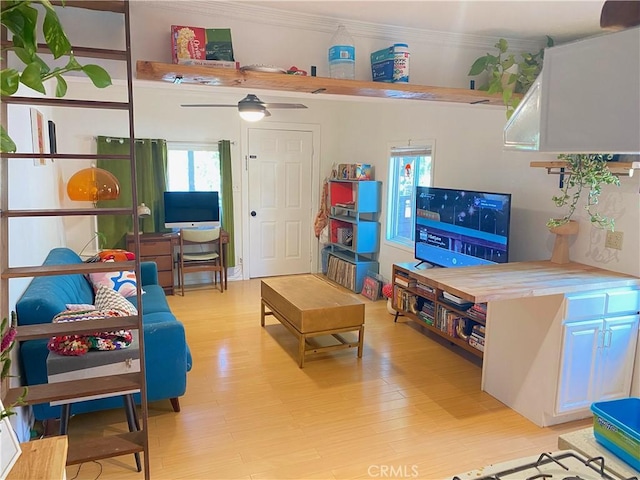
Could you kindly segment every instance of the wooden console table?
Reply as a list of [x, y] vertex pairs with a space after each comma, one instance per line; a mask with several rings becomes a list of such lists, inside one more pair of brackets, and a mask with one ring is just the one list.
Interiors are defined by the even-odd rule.
[[[156, 263], [158, 267], [158, 279], [159, 283], [163, 288], [166, 294], [174, 295], [175, 291], [175, 270], [174, 253], [175, 249], [179, 244], [179, 233], [142, 233], [140, 236], [140, 261], [152, 261]], [[221, 229], [221, 239], [223, 246], [221, 254], [221, 260], [224, 267], [223, 272], [223, 284], [225, 291], [227, 288], [227, 246], [229, 242], [229, 234], [225, 230]], [[135, 238], [133, 234], [129, 234], [126, 239], [127, 245], [127, 250], [134, 251]]]

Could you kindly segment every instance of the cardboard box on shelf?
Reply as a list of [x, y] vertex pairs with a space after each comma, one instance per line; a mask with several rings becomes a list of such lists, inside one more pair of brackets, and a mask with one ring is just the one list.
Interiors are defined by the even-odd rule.
[[171, 25], [172, 52], [172, 57], [173, 63], [180, 63], [181, 60], [215, 60], [220, 61], [233, 62], [234, 60], [230, 29], [207, 29], [199, 27]]
[[370, 57], [371, 61], [372, 77], [372, 81], [385, 82], [393, 82], [394, 61], [395, 57], [394, 52], [394, 47], [393, 46], [371, 53]]

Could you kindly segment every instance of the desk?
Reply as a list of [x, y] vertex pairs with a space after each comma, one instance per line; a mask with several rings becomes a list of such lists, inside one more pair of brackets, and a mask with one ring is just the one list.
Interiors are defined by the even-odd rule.
[[[179, 243], [179, 233], [143, 233], [139, 235], [140, 239], [140, 261], [152, 261], [156, 263], [158, 267], [158, 279], [159, 283], [164, 289], [166, 294], [174, 295], [175, 291], [175, 269], [174, 252]], [[221, 241], [223, 245], [221, 256], [222, 265], [226, 268], [223, 269], [223, 288], [227, 290], [227, 246], [229, 242], [229, 234], [225, 230], [221, 229]], [[134, 252], [134, 248], [135, 238], [133, 234], [129, 234], [126, 239], [127, 245], [127, 250]]]

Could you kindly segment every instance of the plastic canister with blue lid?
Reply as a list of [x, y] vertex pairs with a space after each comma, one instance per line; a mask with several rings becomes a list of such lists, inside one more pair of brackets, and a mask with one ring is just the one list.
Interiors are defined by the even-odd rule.
[[410, 57], [408, 45], [403, 43], [397, 43], [393, 45], [394, 57], [393, 82], [400, 82], [409, 83], [409, 61]]

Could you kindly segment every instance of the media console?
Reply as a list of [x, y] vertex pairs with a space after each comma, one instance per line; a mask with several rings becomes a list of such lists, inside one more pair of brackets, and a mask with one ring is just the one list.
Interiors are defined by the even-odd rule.
[[[482, 389], [539, 426], [546, 426], [591, 417], [590, 403], [604, 399], [622, 398], [630, 395], [639, 330], [640, 296], [640, 278], [573, 262], [561, 266], [546, 260], [455, 268], [416, 269], [414, 263], [393, 264], [394, 304], [405, 316], [462, 348], [482, 358]], [[474, 323], [484, 327], [484, 344], [483, 352], [470, 344]], [[635, 377], [639, 375], [640, 365], [636, 365]], [[485, 312], [484, 325], [481, 316], [477, 312]], [[429, 307], [433, 309], [431, 320], [428, 314]]]

